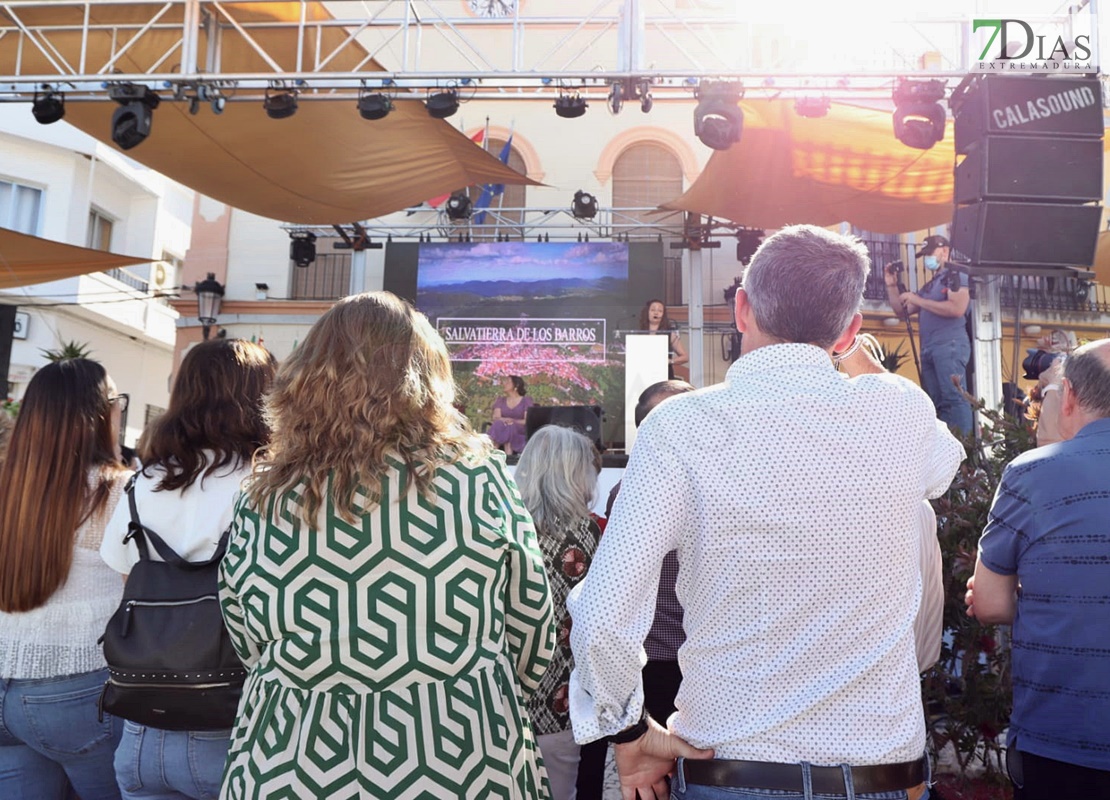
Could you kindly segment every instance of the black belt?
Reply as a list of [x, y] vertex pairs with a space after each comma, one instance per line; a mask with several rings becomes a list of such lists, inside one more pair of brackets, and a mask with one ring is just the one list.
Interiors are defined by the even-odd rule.
[[[699, 760], [684, 759], [683, 774], [686, 782], [700, 785], [754, 788], [798, 792], [804, 792], [802, 768], [800, 764], [790, 764], [719, 759]], [[925, 757], [917, 761], [868, 766], [850, 766], [853, 787], [856, 793], [876, 793], [906, 790], [923, 783], [926, 775]], [[811, 766], [812, 791], [817, 794], [846, 795], [845, 775], [840, 767]]]

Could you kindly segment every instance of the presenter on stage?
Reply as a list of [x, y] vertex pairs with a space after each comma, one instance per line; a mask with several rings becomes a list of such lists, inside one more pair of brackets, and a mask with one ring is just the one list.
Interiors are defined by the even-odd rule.
[[493, 421], [487, 433], [496, 446], [508, 455], [519, 453], [524, 447], [526, 440], [525, 420], [528, 409], [534, 405], [533, 400], [527, 396], [527, 386], [520, 376], [510, 375], [502, 380], [502, 396], [497, 398], [493, 405]]
[[[921, 386], [933, 401], [938, 418], [964, 436], [972, 430], [972, 409], [964, 394], [966, 390], [966, 370], [971, 350], [965, 320], [970, 298], [968, 287], [962, 275], [948, 266], [950, 243], [943, 235], [928, 236], [916, 256], [924, 259], [924, 266], [933, 276], [917, 293], [906, 291], [899, 281], [900, 261], [886, 266], [884, 276], [889, 302], [899, 320], [918, 313], [921, 345]], [[952, 381], [952, 376], [958, 376], [958, 386]]]
[[686, 364], [689, 358], [681, 342], [676, 325], [668, 318], [666, 306], [661, 300], [653, 299], [647, 302], [641, 312], [640, 321], [640, 330], [647, 332], [669, 332], [668, 379], [675, 379], [674, 366]]

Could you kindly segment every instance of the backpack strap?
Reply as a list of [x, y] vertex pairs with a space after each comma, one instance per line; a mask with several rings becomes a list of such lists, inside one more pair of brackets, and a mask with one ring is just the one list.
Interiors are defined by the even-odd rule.
[[141, 471], [136, 471], [128, 481], [125, 487], [129, 505], [130, 521], [128, 525], [128, 531], [123, 540], [124, 544], [134, 539], [141, 562], [150, 560], [149, 551], [145, 536], [146, 530], [142, 524], [138, 514], [134, 491], [135, 485]]
[[125, 543], [133, 539], [139, 552], [140, 560], [147, 561], [150, 557], [147, 541], [152, 545], [163, 561], [181, 569], [192, 570], [204, 569], [220, 562], [225, 554], [231, 529], [230, 524], [222, 534], [215, 552], [211, 558], [201, 562], [191, 562], [184, 559], [175, 551], [154, 531], [142, 524], [137, 509], [134, 488], [137, 479], [141, 473], [140, 471], [134, 474], [125, 487], [128, 497], [130, 517], [127, 534], [124, 538]]

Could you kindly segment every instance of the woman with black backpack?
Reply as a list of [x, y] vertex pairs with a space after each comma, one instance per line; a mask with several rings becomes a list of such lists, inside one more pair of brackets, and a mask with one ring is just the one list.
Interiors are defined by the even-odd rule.
[[[269, 431], [262, 415], [262, 396], [269, 388], [275, 372], [274, 357], [262, 347], [239, 339], [215, 339], [198, 344], [187, 353], [177, 374], [168, 410], [152, 423], [139, 445], [143, 467], [129, 489], [140, 524], [183, 560], [197, 564], [213, 558], [231, 521], [233, 502], [250, 470], [253, 453], [268, 442]], [[182, 730], [193, 722], [175, 718], [172, 704], [166, 703], [165, 722], [156, 727], [127, 720], [115, 760], [116, 775], [124, 798], [213, 798], [218, 797], [231, 730]], [[129, 574], [141, 558], [133, 531], [129, 497], [116, 508], [100, 549], [103, 560], [120, 573]], [[128, 644], [136, 645], [146, 609], [134, 609], [135, 621]], [[143, 542], [148, 558], [162, 561], [156, 543]], [[127, 684], [109, 685], [104, 698], [112, 691], [128, 690]], [[108, 627], [118, 624], [116, 619], [133, 614], [123, 607]], [[110, 669], [113, 662], [105, 641]]]

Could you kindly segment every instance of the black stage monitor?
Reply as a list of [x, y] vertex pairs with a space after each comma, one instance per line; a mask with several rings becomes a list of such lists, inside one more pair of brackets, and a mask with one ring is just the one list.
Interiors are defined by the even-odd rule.
[[534, 406], [528, 409], [526, 417], [526, 437], [530, 438], [538, 429], [547, 425], [559, 425], [576, 429], [592, 441], [599, 450], [603, 449], [601, 433], [602, 407], [597, 405], [586, 406]]

